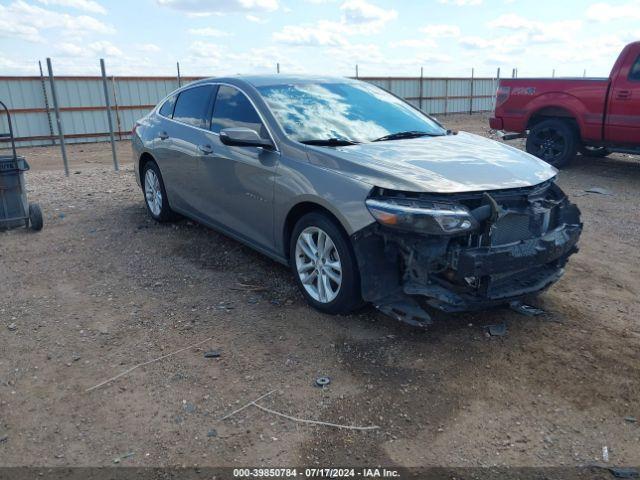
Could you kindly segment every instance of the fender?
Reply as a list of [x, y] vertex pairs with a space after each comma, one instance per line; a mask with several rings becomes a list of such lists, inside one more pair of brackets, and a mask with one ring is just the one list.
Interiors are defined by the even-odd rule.
[[539, 115], [571, 118], [575, 120], [579, 129], [580, 137], [592, 140], [600, 140], [603, 117], [602, 113], [592, 113], [588, 111], [586, 106], [579, 98], [564, 92], [547, 92], [530, 101], [527, 106], [528, 113], [525, 125], [529, 126], [532, 118]]

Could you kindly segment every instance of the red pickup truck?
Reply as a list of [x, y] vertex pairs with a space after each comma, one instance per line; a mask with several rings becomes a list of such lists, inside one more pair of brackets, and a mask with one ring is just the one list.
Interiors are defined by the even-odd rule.
[[578, 151], [591, 156], [605, 156], [612, 152], [640, 154], [640, 42], [634, 42], [623, 48], [608, 78], [541, 78], [537, 79], [517, 78], [500, 80], [497, 92], [494, 116], [490, 120], [491, 128], [500, 131], [506, 139], [527, 136], [526, 151], [557, 167], [561, 167], [571, 160]]

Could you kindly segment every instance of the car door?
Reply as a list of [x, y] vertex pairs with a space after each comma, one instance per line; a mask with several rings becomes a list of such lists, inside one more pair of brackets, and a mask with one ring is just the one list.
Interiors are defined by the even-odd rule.
[[[209, 129], [212, 103], [215, 90], [214, 85], [201, 85], [182, 90], [178, 95], [170, 117], [165, 117], [162, 121], [154, 145], [157, 161], [161, 171], [170, 203], [173, 208], [188, 213], [192, 213], [196, 207], [200, 193], [197, 189], [197, 179], [199, 172], [199, 160], [200, 152], [198, 148], [201, 143], [200, 132]], [[159, 113], [162, 115], [162, 106]]]
[[614, 81], [610, 93], [606, 127], [606, 139], [612, 143], [640, 145], [640, 55], [636, 52], [630, 52], [631, 57], [625, 62], [625, 66], [620, 69], [618, 76]]
[[203, 191], [207, 217], [231, 230], [245, 239], [264, 248], [272, 250], [274, 238], [273, 224], [274, 180], [279, 152], [259, 147], [249, 147], [227, 146], [220, 141], [219, 133], [221, 129], [233, 127], [246, 127], [254, 129], [263, 138], [270, 138], [268, 131], [256, 109], [245, 93], [235, 87], [227, 85], [220, 85], [214, 103], [210, 131], [203, 140], [200, 159], [200, 178], [206, 185]]

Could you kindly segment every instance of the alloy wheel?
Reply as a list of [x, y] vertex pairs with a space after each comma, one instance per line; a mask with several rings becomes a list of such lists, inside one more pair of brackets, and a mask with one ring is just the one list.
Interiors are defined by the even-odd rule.
[[159, 216], [162, 208], [162, 193], [158, 177], [153, 169], [149, 168], [145, 174], [145, 198], [149, 209], [154, 216]]
[[306, 292], [316, 301], [322, 303], [329, 303], [337, 297], [342, 283], [342, 265], [338, 251], [331, 237], [324, 231], [317, 227], [311, 226], [304, 229], [298, 237], [295, 250], [295, 260], [298, 276]]
[[532, 138], [532, 142], [535, 148], [535, 155], [547, 162], [552, 164], [559, 159], [564, 156], [567, 146], [565, 139], [558, 131], [552, 128], [544, 128], [535, 133], [535, 134]]

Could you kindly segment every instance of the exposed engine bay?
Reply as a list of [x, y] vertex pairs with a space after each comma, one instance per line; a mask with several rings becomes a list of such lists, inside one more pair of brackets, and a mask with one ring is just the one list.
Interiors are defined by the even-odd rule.
[[[382, 311], [400, 320], [419, 326], [429, 324], [431, 319], [424, 306], [435, 308], [445, 312], [457, 312], [481, 309], [508, 304], [524, 297], [542, 292], [561, 277], [569, 256], [578, 251], [577, 244], [582, 228], [579, 210], [551, 180], [532, 187], [454, 194], [407, 193], [376, 188], [371, 193], [368, 205], [378, 222], [354, 234], [352, 240], [360, 268], [362, 296]], [[429, 215], [419, 215], [426, 211]]]

